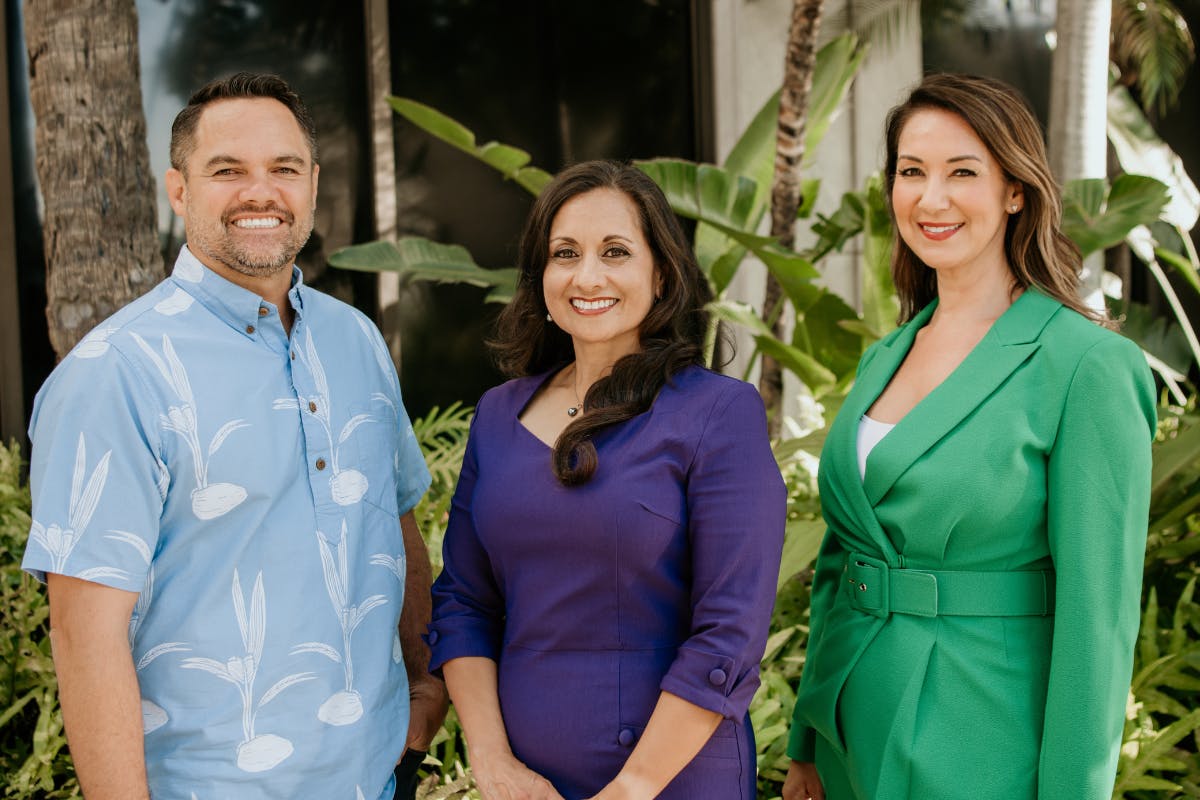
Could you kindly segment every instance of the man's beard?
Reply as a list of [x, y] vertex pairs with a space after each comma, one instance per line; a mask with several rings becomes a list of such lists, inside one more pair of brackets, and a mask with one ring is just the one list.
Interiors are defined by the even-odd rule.
[[[269, 277], [291, 266], [297, 255], [311, 236], [313, 219], [311, 215], [297, 226], [295, 216], [287, 210], [272, 203], [263, 207], [239, 206], [223, 213], [215, 231], [206, 226], [197, 236], [189, 236], [189, 247], [197, 247], [209, 256], [239, 273], [252, 277]], [[281, 226], [287, 226], [288, 234], [283, 240], [265, 243], [258, 247], [251, 247], [238, 239], [231, 229], [235, 228], [231, 220], [235, 215], [243, 213], [268, 213], [276, 213], [282, 218]]]

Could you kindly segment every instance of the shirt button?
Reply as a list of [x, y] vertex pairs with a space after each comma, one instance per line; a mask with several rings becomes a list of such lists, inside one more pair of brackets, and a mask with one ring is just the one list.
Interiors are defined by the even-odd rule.
[[268, 315], [270, 311], [266, 307], [260, 306], [258, 310], [258, 314], [260, 317], [264, 317]]
[[296, 356], [294, 351], [291, 351], [290, 354], [290, 358], [293, 360], [295, 360]]
[[247, 334], [254, 334], [256, 330], [255, 326], [251, 325], [247, 325], [245, 329]]
[[628, 747], [634, 744], [636, 737], [634, 731], [628, 728], [624, 728], [619, 732], [618, 739], [619, 744], [625, 747]]
[[318, 471], [324, 470], [326, 463], [323, 458], [318, 458], [315, 463], [315, 466]]
[[428, 635], [428, 643], [431, 645], [436, 645], [440, 638], [439, 633], [435, 630], [431, 630]]
[[727, 678], [727, 673], [722, 669], [716, 668], [709, 672], [708, 679], [711, 685], [718, 686], [723, 686]]
[[308, 406], [310, 412], [315, 413], [317, 410], [317, 404], [313, 401], [309, 401]]

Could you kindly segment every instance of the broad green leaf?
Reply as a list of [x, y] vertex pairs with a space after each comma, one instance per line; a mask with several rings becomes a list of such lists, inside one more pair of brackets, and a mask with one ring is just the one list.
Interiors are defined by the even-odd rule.
[[882, 173], [876, 173], [868, 179], [863, 196], [863, 262], [861, 272], [861, 294], [863, 310], [863, 320], [879, 337], [895, 328], [899, 313], [899, 304], [892, 277], [891, 268], [894, 235], [891, 219], [887, 209]]
[[[1131, 303], [1123, 308], [1123, 321], [1120, 332], [1177, 373], [1187, 373], [1192, 357], [1186, 337], [1181, 328], [1168, 317], [1154, 312], [1145, 304]], [[1112, 301], [1110, 310], [1115, 313], [1121, 310], [1117, 301]]]
[[1199, 270], [1200, 266], [1181, 255], [1170, 250], [1160, 247], [1155, 247], [1154, 252], [1160, 262], [1166, 263], [1174, 268], [1179, 274], [1183, 276], [1196, 291], [1200, 293], [1200, 274]]
[[813, 520], [791, 520], [787, 522], [782, 555], [777, 583], [777, 590], [798, 573], [807, 568], [814, 562], [817, 555], [827, 527], [823, 519], [818, 518]]
[[843, 327], [842, 322], [858, 322], [858, 315], [836, 294], [813, 284], [805, 284], [801, 292], [793, 300], [795, 319], [792, 344], [812, 356], [834, 374], [840, 376], [853, 373], [864, 349], [863, 337]]
[[531, 156], [524, 151], [514, 147], [495, 142], [477, 145], [475, 134], [460, 123], [439, 111], [417, 101], [406, 98], [391, 96], [387, 99], [394, 111], [436, 138], [472, 156], [500, 172], [507, 179], [512, 180], [536, 197], [553, 177], [543, 170], [528, 166]]
[[373, 272], [397, 272], [406, 282], [411, 280], [444, 283], [464, 283], [490, 289], [485, 299], [489, 302], [508, 302], [515, 290], [518, 275], [515, 269], [485, 269], [477, 265], [467, 250], [461, 246], [438, 243], [419, 237], [403, 237], [395, 243], [380, 241], [346, 247], [331, 255], [329, 261], [332, 266], [344, 269]]
[[859, 45], [858, 37], [848, 32], [832, 40], [819, 50], [815, 63], [806, 124], [805, 149], [805, 164], [811, 164], [820, 143], [824, 137], [843, 99], [867, 52], [867, 47]]
[[1063, 231], [1080, 249], [1083, 256], [1118, 244], [1137, 226], [1150, 224], [1157, 220], [1167, 200], [1167, 187], [1156, 179], [1135, 175], [1122, 175], [1115, 179], [1109, 190], [1104, 179], [1082, 179], [1069, 182], [1064, 192]]
[[837, 378], [830, 370], [807, 353], [776, 338], [754, 309], [749, 305], [733, 301], [717, 301], [708, 304], [707, 308], [716, 318], [739, 325], [746, 329], [754, 339], [757, 349], [770, 355], [795, 374], [817, 397], [837, 383]]
[[1193, 466], [1200, 461], [1200, 425], [1193, 425], [1180, 433], [1173, 438], [1155, 446], [1151, 482], [1151, 491], [1152, 495], [1162, 489], [1171, 478], [1183, 469]]
[[702, 222], [722, 232], [757, 255], [782, 283], [787, 280], [814, 279], [819, 275], [810, 262], [799, 254], [782, 246], [773, 238], [756, 234], [753, 220], [755, 192], [757, 188], [752, 180], [715, 166], [676, 159], [656, 159], [634, 163], [660, 186], [676, 214]]
[[1179, 156], [1160, 138], [1147, 118], [1124, 86], [1115, 83], [1109, 90], [1107, 108], [1107, 132], [1119, 162], [1126, 173], [1153, 177], [1169, 187], [1170, 199], [1162, 215], [1166, 221], [1186, 231], [1192, 229], [1200, 216], [1200, 192], [1187, 173]]

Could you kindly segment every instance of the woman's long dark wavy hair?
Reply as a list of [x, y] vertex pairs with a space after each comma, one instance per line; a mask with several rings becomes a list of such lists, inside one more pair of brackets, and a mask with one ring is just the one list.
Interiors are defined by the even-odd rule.
[[571, 338], [548, 318], [543, 289], [543, 274], [548, 262], [551, 225], [560, 208], [571, 198], [599, 189], [620, 190], [637, 208], [641, 229], [650, 247], [662, 292], [638, 327], [642, 350], [619, 359], [609, 374], [592, 384], [584, 399], [585, 414], [570, 423], [555, 442], [552, 465], [559, 480], [568, 486], [586, 483], [599, 465], [592, 435], [646, 411], [669, 378], [687, 365], [703, 363], [704, 342], [709, 321], [705, 305], [712, 298], [709, 283], [699, 268], [689, 242], [661, 190], [644, 172], [628, 164], [612, 161], [588, 161], [563, 170], [542, 190], [531, 211], [519, 243], [518, 260], [519, 278], [514, 298], [499, 316], [495, 337], [488, 343], [502, 372], [511, 377], [531, 376], [564, 366], [575, 359]]
[[[1095, 322], [1105, 323], [1108, 318], [1083, 304], [1079, 292], [1082, 262], [1078, 248], [1061, 230], [1062, 204], [1059, 188], [1050, 170], [1039, 123], [1017, 90], [999, 80], [971, 75], [945, 73], [927, 75], [903, 103], [890, 110], [886, 124], [886, 194], [893, 225], [896, 221], [891, 199], [896, 178], [899, 138], [906, 123], [917, 112], [929, 109], [945, 110], [960, 117], [970, 126], [1003, 170], [1006, 180], [1019, 182], [1023, 189], [1023, 208], [1008, 218], [1004, 241], [1005, 255], [1017, 287], [1024, 289], [1031, 285]], [[891, 272], [901, 302], [900, 323], [907, 322], [938, 295], [935, 271], [923, 263], [896, 233]]]

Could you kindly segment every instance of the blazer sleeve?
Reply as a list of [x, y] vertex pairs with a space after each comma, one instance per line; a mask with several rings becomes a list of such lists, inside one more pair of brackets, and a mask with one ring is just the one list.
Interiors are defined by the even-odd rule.
[[1055, 619], [1038, 780], [1038, 797], [1107, 800], [1111, 796], [1130, 682], [1133, 652], [1139, 626], [1141, 586], [1147, 531], [1151, 465], [1151, 442], [1157, 425], [1153, 382], [1141, 351], [1129, 340], [1113, 336], [1101, 339], [1082, 355], [1068, 388], [1056, 438], [1048, 459], [1047, 524], [1050, 551], [1057, 575]]
[[786, 512], [786, 496], [782, 478], [770, 447], [762, 401], [754, 387], [739, 381], [717, 399], [705, 424], [687, 479], [688, 534], [692, 553], [691, 630], [659, 687], [696, 705], [735, 720], [744, 716], [759, 683], [758, 671], [767, 638], [781, 555]]
[[478, 538], [474, 522], [472, 502], [479, 466], [478, 450], [481, 433], [486, 427], [485, 395], [478, 405], [472, 422], [459, 479], [451, 504], [447, 529], [443, 541], [443, 570], [432, 586], [433, 606], [432, 620], [426, 638], [432, 653], [430, 671], [437, 671], [449, 660], [460, 657], [480, 656], [498, 660], [504, 620], [504, 599], [492, 569], [489, 555]]

